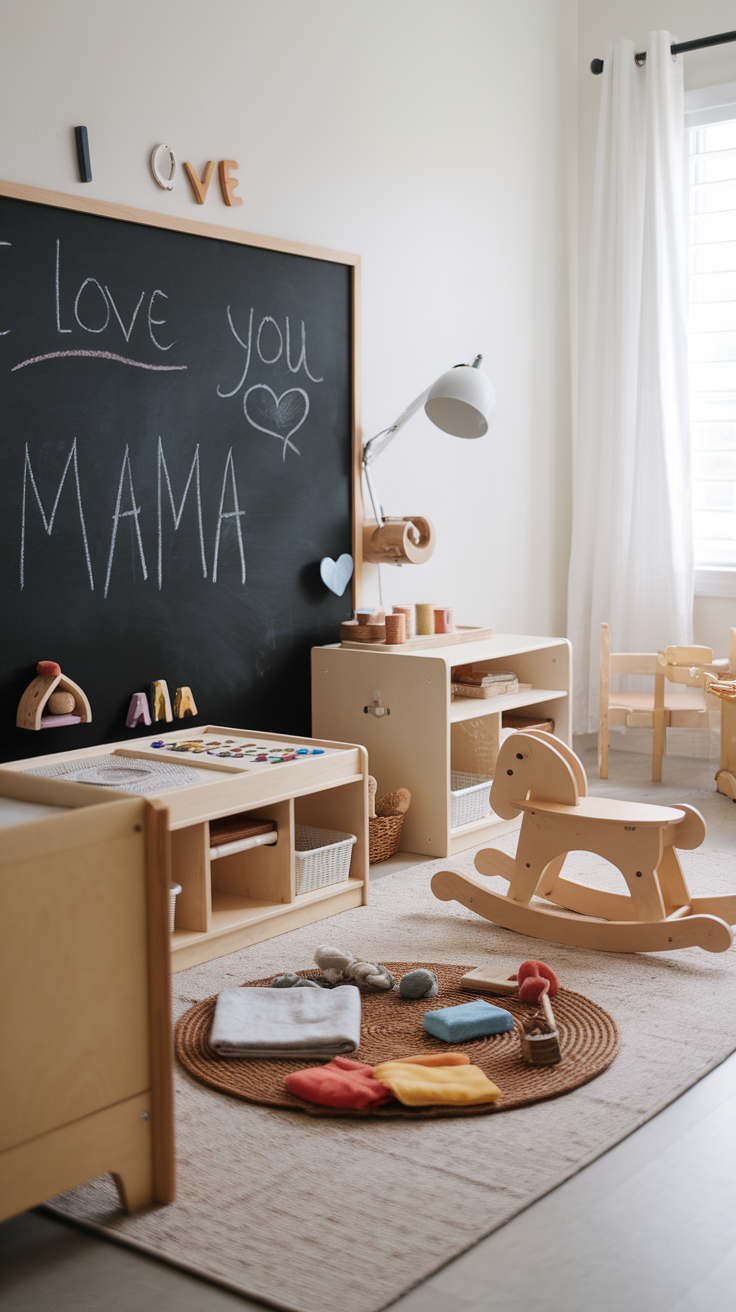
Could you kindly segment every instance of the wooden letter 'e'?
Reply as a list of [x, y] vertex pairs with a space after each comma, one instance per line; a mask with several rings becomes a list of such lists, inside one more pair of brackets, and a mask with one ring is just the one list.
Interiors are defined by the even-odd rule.
[[184, 162], [184, 168], [195, 195], [196, 201], [199, 205], [204, 204], [208, 189], [214, 169], [214, 161], [210, 160], [206, 165], [201, 180], [189, 161]]
[[165, 680], [160, 680], [152, 683], [151, 688], [151, 698], [153, 717], [154, 721], [164, 720], [170, 723], [173, 719], [170, 698], [167, 684]]
[[198, 712], [191, 690], [188, 686], [177, 687], [174, 703], [174, 716], [181, 719], [186, 715], [196, 716]]
[[242, 197], [237, 197], [233, 194], [235, 189], [239, 184], [239, 179], [230, 177], [230, 170], [239, 168], [237, 162], [233, 160], [223, 160], [219, 162], [218, 170], [223, 199], [228, 206], [236, 206], [242, 204]]

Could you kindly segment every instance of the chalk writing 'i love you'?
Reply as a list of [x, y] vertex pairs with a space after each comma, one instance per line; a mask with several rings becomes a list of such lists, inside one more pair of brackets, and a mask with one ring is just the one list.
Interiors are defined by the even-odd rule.
[[[297, 375], [302, 368], [307, 379], [316, 384], [322, 383], [325, 379], [311, 374], [307, 359], [306, 325], [302, 319], [299, 358], [293, 363], [290, 318], [286, 315], [284, 333], [272, 315], [263, 316], [254, 335], [254, 308], [250, 309], [246, 334], [241, 335], [234, 323], [231, 308], [228, 304], [227, 317], [232, 335], [245, 353], [242, 373], [235, 387], [228, 391], [217, 385], [217, 395], [223, 399], [233, 398], [244, 387], [254, 354], [263, 365], [272, 366], [284, 360], [290, 373]], [[243, 392], [243, 409], [246, 420], [252, 427], [282, 443], [282, 460], [286, 460], [287, 447], [300, 456], [300, 452], [291, 439], [306, 420], [310, 407], [309, 393], [302, 387], [288, 388], [279, 395], [266, 383], [254, 383]]]

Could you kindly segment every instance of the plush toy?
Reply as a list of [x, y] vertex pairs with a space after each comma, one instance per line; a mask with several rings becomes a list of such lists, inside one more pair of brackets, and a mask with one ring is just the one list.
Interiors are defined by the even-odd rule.
[[357, 960], [351, 952], [340, 950], [324, 945], [315, 950], [314, 961], [331, 985], [356, 984], [359, 988], [375, 991], [390, 990], [393, 986], [393, 978], [385, 967], [375, 964]]
[[411, 794], [407, 788], [401, 788], [394, 792], [384, 794], [375, 802], [375, 817], [383, 817], [403, 815], [408, 811], [411, 803]]

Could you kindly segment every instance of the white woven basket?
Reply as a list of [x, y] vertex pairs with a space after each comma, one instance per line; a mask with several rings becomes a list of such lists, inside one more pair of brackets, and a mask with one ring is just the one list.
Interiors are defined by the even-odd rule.
[[349, 876], [351, 849], [357, 840], [356, 835], [308, 826], [295, 825], [296, 894], [308, 892], [335, 883], [346, 881]]
[[456, 771], [451, 771], [451, 827], [457, 827], [485, 817], [491, 814], [490, 799], [490, 789], [493, 777]]

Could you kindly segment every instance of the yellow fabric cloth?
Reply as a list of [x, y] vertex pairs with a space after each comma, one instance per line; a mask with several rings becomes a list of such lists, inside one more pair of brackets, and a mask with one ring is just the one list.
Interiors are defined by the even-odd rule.
[[502, 1095], [500, 1089], [490, 1081], [479, 1067], [472, 1065], [456, 1065], [448, 1067], [430, 1067], [394, 1061], [380, 1064], [374, 1068], [374, 1077], [389, 1087], [400, 1102], [408, 1106], [416, 1106], [438, 1104], [476, 1104], [497, 1101]]

